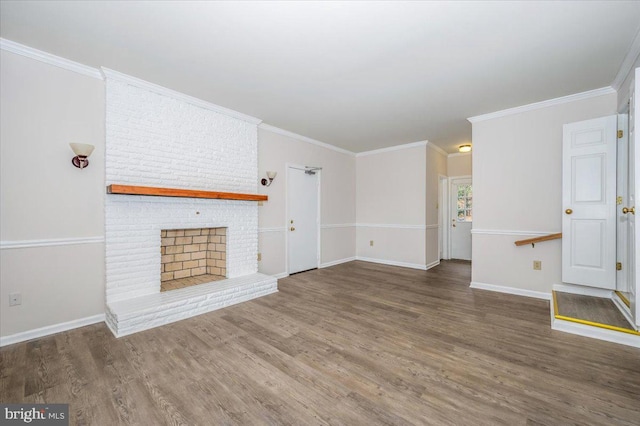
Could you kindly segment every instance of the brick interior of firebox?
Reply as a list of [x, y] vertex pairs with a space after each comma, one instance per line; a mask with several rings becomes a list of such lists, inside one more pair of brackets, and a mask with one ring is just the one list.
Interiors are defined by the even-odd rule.
[[227, 228], [217, 228], [161, 230], [161, 291], [167, 291], [218, 280], [226, 278], [226, 238]]

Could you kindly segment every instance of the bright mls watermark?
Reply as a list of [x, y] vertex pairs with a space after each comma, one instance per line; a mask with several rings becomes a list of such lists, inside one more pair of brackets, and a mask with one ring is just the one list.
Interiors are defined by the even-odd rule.
[[0, 404], [0, 420], [2, 425], [19, 425], [30, 424], [44, 426], [69, 426], [69, 404]]

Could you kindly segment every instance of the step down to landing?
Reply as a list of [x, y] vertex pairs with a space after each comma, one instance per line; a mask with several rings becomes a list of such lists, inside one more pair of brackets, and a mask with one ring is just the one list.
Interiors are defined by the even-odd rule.
[[[553, 302], [551, 306], [552, 329], [636, 347], [640, 347], [640, 332], [636, 331], [617, 307], [611, 297], [600, 297], [554, 290], [552, 293], [553, 297]], [[606, 292], [611, 293], [612, 297], [614, 292]]]

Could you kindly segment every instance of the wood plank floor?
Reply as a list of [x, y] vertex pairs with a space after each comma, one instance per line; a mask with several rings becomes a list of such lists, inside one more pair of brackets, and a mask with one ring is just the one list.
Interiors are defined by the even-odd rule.
[[353, 262], [280, 279], [280, 293], [173, 324], [116, 340], [102, 323], [0, 349], [0, 401], [5, 402], [71, 403], [72, 424], [111, 425], [171, 425], [280, 424], [303, 425], [343, 424], [348, 425], [404, 424], [437, 425], [640, 425], [640, 350], [550, 330], [549, 302], [471, 289], [469, 263], [446, 262], [428, 272], [361, 262]]

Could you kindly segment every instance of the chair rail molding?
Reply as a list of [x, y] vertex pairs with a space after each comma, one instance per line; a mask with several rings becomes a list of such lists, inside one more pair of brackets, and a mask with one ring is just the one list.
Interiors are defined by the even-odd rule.
[[356, 223], [341, 223], [337, 224], [323, 224], [321, 225], [321, 229], [325, 229], [342, 228], [356, 227]]
[[511, 230], [489, 229], [472, 229], [471, 233], [475, 235], [497, 235], [520, 236], [530, 236], [534, 237], [547, 235], [556, 233], [558, 231], [539, 231], [517, 230]]
[[365, 223], [357, 223], [355, 226], [365, 228], [384, 228], [407, 229], [427, 229], [427, 225], [407, 224], [387, 224]]
[[94, 236], [92, 237], [59, 238], [53, 239], [21, 240], [5, 241], [0, 241], [0, 249], [4, 250], [7, 249], [34, 248], [35, 247], [59, 246], [85, 244], [95, 244], [104, 243], [106, 237], [102, 236]]
[[284, 232], [286, 229], [286, 227], [263, 227], [258, 229], [258, 232], [261, 233], [280, 232]]

